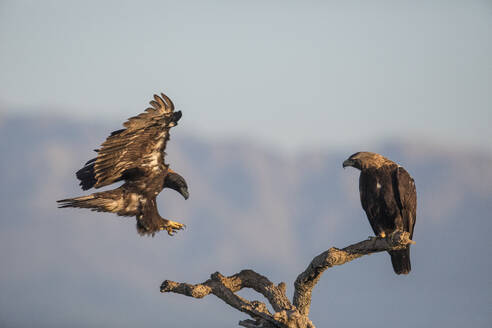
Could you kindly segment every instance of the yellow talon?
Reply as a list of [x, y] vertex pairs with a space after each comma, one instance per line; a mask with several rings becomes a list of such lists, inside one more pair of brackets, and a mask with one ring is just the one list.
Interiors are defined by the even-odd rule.
[[167, 220], [166, 225], [160, 228], [162, 230], [166, 230], [170, 236], [172, 236], [180, 230], [182, 230], [185, 226], [183, 224], [169, 220]]

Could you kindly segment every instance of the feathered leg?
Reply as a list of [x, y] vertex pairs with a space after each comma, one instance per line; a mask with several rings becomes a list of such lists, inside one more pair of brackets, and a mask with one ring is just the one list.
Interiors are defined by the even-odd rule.
[[137, 232], [141, 235], [150, 235], [154, 236], [156, 232], [166, 230], [172, 237], [176, 232], [185, 228], [185, 225], [177, 222], [162, 218], [159, 214], [156, 206], [155, 199], [151, 199], [150, 201], [147, 201], [143, 209], [143, 213], [137, 216], [137, 226], [136, 224]]

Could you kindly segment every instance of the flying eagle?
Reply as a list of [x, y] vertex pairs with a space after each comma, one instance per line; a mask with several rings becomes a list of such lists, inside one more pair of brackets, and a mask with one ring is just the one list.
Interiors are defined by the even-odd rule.
[[[416, 217], [417, 196], [414, 181], [407, 171], [401, 166], [379, 154], [370, 152], [359, 152], [352, 155], [343, 162], [343, 167], [351, 166], [361, 171], [359, 183], [360, 195], [362, 206], [366, 213], [374, 233], [383, 238], [396, 230], [409, 232], [412, 239]], [[389, 252], [395, 274], [407, 274], [411, 271], [410, 254], [410, 245], [406, 249]]]
[[148, 108], [142, 113], [129, 119], [122, 125], [126, 128], [112, 132], [99, 149], [95, 150], [98, 155], [87, 162], [83, 168], [75, 173], [83, 190], [103, 187], [123, 180], [124, 184], [115, 189], [101, 192], [97, 192], [87, 196], [58, 200], [59, 208], [75, 207], [82, 208], [88, 208], [94, 211], [115, 213], [120, 216], [135, 216], [137, 220], [136, 228], [140, 235], [154, 235], [157, 231], [166, 230], [171, 235], [183, 228], [183, 224], [162, 218], [157, 211], [156, 198], [163, 188], [171, 188], [180, 193], [186, 200], [189, 196], [187, 184], [183, 177], [171, 170], [164, 160], [166, 144], [170, 137], [169, 133], [171, 128], [176, 126], [182, 115], [181, 111], [174, 111], [174, 105], [168, 97], [161, 93], [161, 97], [154, 95], [154, 100], [149, 102], [152, 107]]

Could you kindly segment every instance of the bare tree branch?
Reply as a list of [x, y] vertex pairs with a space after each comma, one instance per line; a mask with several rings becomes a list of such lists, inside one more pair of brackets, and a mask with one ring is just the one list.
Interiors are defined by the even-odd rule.
[[369, 239], [349, 246], [342, 249], [338, 249], [333, 247], [314, 258], [308, 266], [307, 269], [298, 276], [294, 284], [295, 290], [293, 301], [294, 306], [304, 315], [308, 316], [310, 308], [312, 290], [319, 280], [321, 276], [326, 269], [336, 265], [341, 265], [368, 254], [391, 250], [396, 250], [405, 248], [409, 244], [414, 243], [409, 237], [407, 232], [397, 231], [385, 238], [373, 237]]
[[[235, 292], [243, 288], [242, 283], [242, 277], [248, 274], [250, 270], [244, 270], [239, 273], [229, 277], [224, 276], [218, 272], [212, 274], [210, 279], [201, 284], [194, 285], [183, 283], [179, 283], [167, 280], [162, 283], [161, 288], [161, 292], [172, 292], [196, 298], [202, 298], [211, 293], [215, 295], [231, 306], [242, 312], [244, 312], [256, 319], [263, 319], [269, 321], [273, 321], [271, 314], [264, 303], [257, 301], [251, 302], [235, 294]], [[258, 283], [259, 290], [261, 284]]]
[[[293, 306], [286, 296], [286, 288], [283, 282], [277, 285], [273, 284], [268, 278], [259, 274], [252, 270], [244, 270], [234, 275], [227, 277], [217, 272], [211, 275], [210, 279], [200, 284], [193, 285], [166, 280], [161, 284], [161, 293], [172, 292], [196, 298], [202, 298], [210, 294], [215, 295], [234, 308], [251, 316], [253, 320], [249, 319], [240, 321], [238, 325], [249, 328], [316, 328], [308, 317], [310, 308], [312, 290], [319, 280], [323, 272], [328, 268], [346, 263], [365, 255], [385, 251], [402, 249], [415, 242], [410, 240], [407, 232], [398, 231], [384, 238], [376, 237], [348, 246], [342, 249], [332, 248], [314, 258], [304, 272], [297, 277], [294, 285], [295, 289]], [[270, 303], [276, 313], [272, 314], [264, 303], [257, 301], [248, 301], [235, 293], [243, 288], [251, 288], [263, 295]]]

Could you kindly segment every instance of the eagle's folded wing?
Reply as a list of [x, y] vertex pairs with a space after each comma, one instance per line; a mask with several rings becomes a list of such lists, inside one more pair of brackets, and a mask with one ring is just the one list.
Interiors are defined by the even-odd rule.
[[416, 214], [417, 200], [416, 189], [414, 181], [408, 172], [402, 167], [398, 167], [396, 171], [397, 197], [398, 204], [401, 210], [403, 217], [404, 224], [407, 225], [407, 230], [410, 234], [410, 238], [412, 238], [413, 234], [414, 227], [416, 219]]

